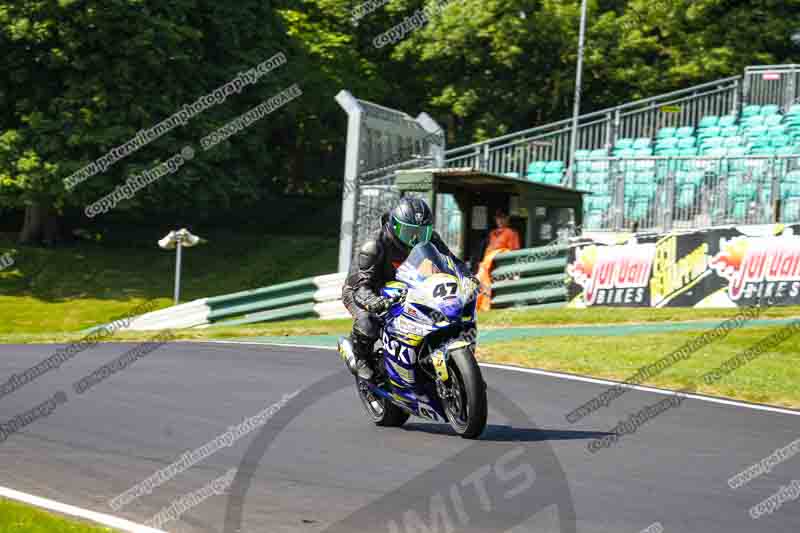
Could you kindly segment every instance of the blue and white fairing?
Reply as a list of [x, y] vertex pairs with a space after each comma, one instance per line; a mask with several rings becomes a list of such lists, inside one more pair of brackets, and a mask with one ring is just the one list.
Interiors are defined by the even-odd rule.
[[[432, 243], [424, 243], [416, 246], [406, 260], [397, 270], [396, 281], [388, 283], [382, 292], [384, 296], [392, 297], [405, 290], [406, 297], [403, 303], [395, 304], [390, 310], [383, 330], [382, 339], [386, 371], [393, 389], [387, 397], [419, 416], [440, 421], [446, 420], [434, 390], [425, 390], [416, 378], [418, 358], [424, 353], [430, 353], [440, 379], [447, 380], [446, 360], [448, 345], [459, 341], [465, 332], [475, 327], [475, 312], [477, 289], [468, 272], [463, 272], [451, 258], [441, 254]], [[469, 339], [469, 343], [475, 343], [473, 334]], [[436, 341], [429, 342], [434, 336]]]

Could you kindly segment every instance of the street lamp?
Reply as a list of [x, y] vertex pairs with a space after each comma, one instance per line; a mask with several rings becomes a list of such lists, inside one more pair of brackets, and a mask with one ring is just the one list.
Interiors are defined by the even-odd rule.
[[576, 184], [575, 177], [575, 166], [574, 155], [577, 149], [577, 133], [580, 108], [583, 57], [584, 53], [585, 35], [587, 4], [587, 0], [581, 0], [581, 12], [578, 49], [574, 102], [573, 117], [571, 131], [571, 138], [569, 158], [569, 186], [574, 188]]
[[176, 249], [176, 264], [175, 275], [174, 298], [174, 305], [179, 304], [182, 251], [182, 247], [192, 247], [207, 241], [197, 236], [192, 234], [187, 229], [183, 228], [177, 231], [172, 231], [160, 240], [158, 242], [160, 247], [167, 250]]

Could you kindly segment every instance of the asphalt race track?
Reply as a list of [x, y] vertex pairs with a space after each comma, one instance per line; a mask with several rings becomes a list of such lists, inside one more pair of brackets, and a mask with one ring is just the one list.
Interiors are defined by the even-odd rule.
[[[490, 391], [489, 429], [478, 442], [456, 438], [445, 425], [412, 420], [402, 429], [376, 428], [367, 419], [336, 352], [321, 349], [206, 343], [169, 343], [79, 395], [72, 384], [136, 345], [111, 343], [92, 348], [0, 399], [0, 423], [7, 421], [63, 391], [68, 401], [0, 443], [0, 485], [141, 523], [189, 492], [195, 491], [234, 468], [238, 472], [227, 494], [212, 496], [161, 528], [178, 532], [332, 532], [361, 531], [399, 533], [414, 531], [638, 533], [658, 522], [665, 533], [800, 532], [800, 500], [786, 502], [772, 514], [753, 520], [748, 510], [800, 476], [800, 455], [789, 459], [738, 489], [728, 487], [729, 478], [800, 437], [800, 416], [715, 404], [691, 398], [637, 428], [610, 447], [591, 453], [586, 446], [633, 413], [664, 399], [664, 395], [633, 390], [573, 425], [564, 416], [607, 388], [602, 385], [492, 368], [482, 369]], [[109, 500], [238, 424], [296, 392], [266, 423], [115, 512]], [[0, 347], [0, 381], [33, 366], [56, 351], [56, 345], [4, 345]]]

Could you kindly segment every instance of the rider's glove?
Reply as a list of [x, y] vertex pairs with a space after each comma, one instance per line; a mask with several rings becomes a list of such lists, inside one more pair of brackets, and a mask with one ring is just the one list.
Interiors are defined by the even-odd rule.
[[390, 307], [394, 303], [392, 299], [386, 298], [381, 296], [377, 296], [372, 299], [365, 305], [365, 309], [370, 313], [377, 314], [379, 315], [385, 313]]

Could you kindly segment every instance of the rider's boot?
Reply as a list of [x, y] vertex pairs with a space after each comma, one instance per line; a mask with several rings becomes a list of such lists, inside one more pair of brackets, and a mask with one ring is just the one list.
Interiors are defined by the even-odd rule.
[[374, 340], [352, 332], [349, 339], [342, 339], [339, 346], [339, 351], [349, 370], [356, 376], [363, 380], [372, 380], [374, 376], [373, 364], [374, 356], [373, 352]]

